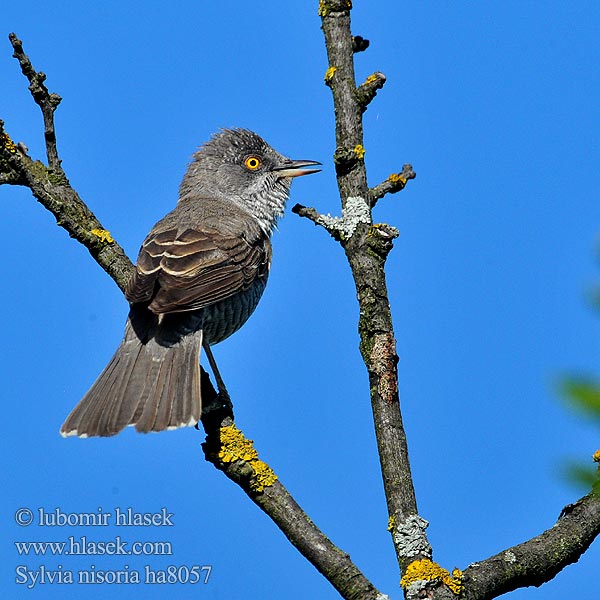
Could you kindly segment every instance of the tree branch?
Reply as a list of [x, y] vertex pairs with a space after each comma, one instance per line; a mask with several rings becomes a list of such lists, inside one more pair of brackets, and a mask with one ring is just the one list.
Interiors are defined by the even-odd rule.
[[357, 88], [356, 93], [357, 100], [363, 111], [365, 111], [369, 103], [375, 98], [377, 91], [384, 86], [386, 79], [385, 75], [380, 72], [376, 72], [368, 77], [363, 84], [362, 84]]
[[555, 577], [564, 567], [577, 561], [600, 533], [600, 496], [592, 493], [565, 508], [554, 526], [533, 539], [503, 551], [487, 559], [470, 565], [463, 573], [463, 580], [466, 600], [488, 600], [524, 586], [539, 586]]
[[344, 248], [354, 276], [360, 308], [359, 327], [361, 352], [368, 371], [374, 420], [394, 546], [403, 575], [401, 582], [407, 599], [426, 597], [440, 599], [463, 593], [468, 599], [490, 598], [525, 585], [539, 585], [551, 578], [567, 564], [576, 560], [599, 532], [598, 498], [591, 496], [581, 502], [553, 528], [534, 539], [468, 568], [464, 574], [457, 570], [451, 574], [431, 560], [432, 550], [424, 533], [428, 523], [418, 515], [398, 397], [397, 359], [386, 285], [384, 267], [396, 230], [387, 225], [372, 226], [372, 209], [384, 195], [402, 190], [408, 181], [416, 176], [411, 165], [405, 165], [401, 173], [394, 174], [377, 186], [367, 190], [364, 160], [362, 113], [386, 80], [377, 72], [355, 89], [353, 58], [356, 47], [350, 32], [350, 0], [321, 0], [319, 9], [328, 55], [329, 66], [324, 81], [332, 89], [336, 121], [336, 148], [334, 159], [342, 204], [342, 218], [321, 215], [315, 209], [296, 205], [293, 211], [323, 227], [339, 241]]
[[21, 151], [4, 131], [2, 122], [0, 122], [0, 162], [0, 183], [19, 185], [29, 188], [36, 199], [55, 216], [58, 225], [65, 229], [70, 235], [86, 247], [98, 264], [110, 275], [120, 288], [124, 290], [133, 270], [133, 265], [120, 246], [103, 227], [101, 223], [89, 209], [69, 183], [61, 168], [59, 174], [39, 161], [35, 161]]
[[379, 199], [389, 193], [393, 194], [403, 190], [408, 180], [416, 178], [416, 174], [410, 164], [405, 164], [401, 173], [393, 173], [383, 182], [374, 187], [369, 190], [369, 195], [371, 207], [374, 207]]
[[54, 113], [62, 99], [58, 94], [50, 93], [44, 84], [46, 77], [44, 73], [35, 71], [29, 59], [23, 50], [22, 43], [17, 37], [15, 33], [10, 33], [9, 38], [14, 50], [13, 57], [18, 60], [22, 71], [30, 83], [29, 89], [35, 101], [40, 107], [44, 119], [46, 151], [49, 168], [57, 174], [64, 177], [64, 173], [62, 169], [57, 149], [56, 135], [54, 125]]
[[388, 185], [376, 188], [374, 193], [368, 189], [364, 157], [362, 113], [386, 79], [382, 74], [375, 73], [357, 90], [354, 72], [355, 43], [350, 30], [350, 2], [346, 0], [322, 0], [319, 6], [329, 65], [324, 81], [332, 90], [336, 122], [336, 148], [334, 159], [342, 206], [342, 218], [323, 217], [314, 210], [298, 206], [293, 210], [330, 230], [335, 229], [344, 248], [354, 277], [360, 309], [359, 326], [361, 353], [368, 372], [375, 429], [393, 540], [399, 565], [404, 568], [414, 559], [431, 557], [431, 550], [425, 533], [426, 521], [417, 517], [417, 506], [410, 468], [406, 439], [399, 404], [396, 350], [384, 269], [386, 259], [397, 231], [389, 226], [374, 226], [370, 209], [375, 199], [394, 188]]
[[260, 459], [252, 444], [234, 424], [229, 406], [221, 401], [220, 394], [216, 393], [207, 375], [203, 372], [202, 386], [203, 400], [208, 406], [203, 409], [202, 423], [206, 434], [206, 440], [203, 446], [206, 459], [241, 488], [254, 503], [273, 520], [278, 527], [303, 556], [316, 567], [346, 600], [383, 600], [388, 597], [380, 593], [352, 562], [349, 556], [330, 541], [301, 508], [268, 465]]

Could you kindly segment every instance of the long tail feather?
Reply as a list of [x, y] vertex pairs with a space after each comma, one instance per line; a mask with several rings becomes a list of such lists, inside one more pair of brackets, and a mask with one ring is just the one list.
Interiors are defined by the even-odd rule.
[[61, 429], [61, 435], [86, 437], [115, 435], [128, 425], [135, 425], [137, 432], [159, 431], [192, 425], [199, 421], [201, 410], [199, 357], [202, 342], [202, 331], [199, 327], [199, 319], [192, 314], [169, 315], [160, 320], [144, 307], [133, 307], [127, 322], [124, 339], [105, 369], [91, 388], [67, 418]]

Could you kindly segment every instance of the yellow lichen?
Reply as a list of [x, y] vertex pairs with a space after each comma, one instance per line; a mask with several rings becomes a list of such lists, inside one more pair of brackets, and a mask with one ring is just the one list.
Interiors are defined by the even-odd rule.
[[600, 463], [600, 449], [599, 449], [595, 451], [592, 457], [594, 461], [595, 462]]
[[462, 589], [462, 570], [454, 569], [451, 574], [436, 563], [428, 559], [420, 559], [409, 564], [400, 582], [401, 586], [406, 589], [411, 585], [419, 581], [430, 581], [445, 584], [454, 594], [459, 595]]
[[383, 227], [384, 227], [385, 224], [381, 223], [377, 223], [372, 225], [367, 233], [367, 237], [373, 236], [375, 232], [376, 232]]
[[221, 449], [218, 456], [225, 463], [243, 460], [249, 464], [253, 473], [253, 479], [249, 487], [255, 491], [262, 492], [266, 487], [270, 486], [277, 480], [277, 476], [269, 466], [264, 462], [259, 460], [257, 451], [253, 448], [253, 441], [246, 438], [240, 430], [234, 425], [231, 425], [220, 428], [220, 435]]
[[277, 480], [277, 476], [271, 468], [265, 463], [259, 460], [255, 460], [250, 462], [254, 473], [254, 480], [251, 486], [255, 491], [262, 492], [267, 487], [271, 486]]
[[3, 132], [0, 136], [1, 142], [5, 149], [14, 154], [15, 153], [17, 152], [17, 147], [8, 134], [4, 133]]
[[378, 80], [378, 76], [375, 74], [371, 74], [373, 75], [368, 76], [365, 81], [366, 84], [371, 84], [377, 81]]
[[394, 184], [398, 184], [401, 183], [402, 185], [406, 185], [407, 179], [401, 175], [396, 173], [392, 173], [388, 178], [389, 181]]
[[325, 82], [328, 83], [331, 81], [337, 69], [335, 66], [330, 66], [327, 70], [324, 77]]
[[92, 230], [91, 231], [92, 234], [97, 237], [103, 242], [111, 243], [115, 241], [114, 240], [110, 234], [110, 232], [106, 230], [98, 228], [96, 228]]
[[221, 449], [219, 453], [219, 458], [224, 462], [233, 462], [237, 460], [243, 460], [247, 462], [258, 459], [258, 452], [254, 449], [252, 440], [248, 440], [243, 434], [234, 424], [230, 426], [222, 427], [220, 430]]
[[391, 532], [395, 528], [396, 524], [395, 518], [394, 516], [390, 516], [388, 520], [388, 523], [387, 530]]
[[455, 595], [460, 595], [462, 588], [462, 580], [463, 574], [461, 570], [457, 568], [452, 569], [452, 574], [449, 579], [444, 581], [444, 582], [450, 589]]
[[[319, 16], [324, 17], [329, 13], [330, 8], [325, 0], [320, 0], [319, 4], [318, 13]], [[349, 10], [352, 9], [352, 1], [350, 0], [345, 0], [344, 5], [345, 3], [345, 8]]]
[[363, 146], [359, 144], [354, 147], [353, 151], [355, 155], [358, 159], [362, 159], [363, 158], [365, 154], [365, 150]]

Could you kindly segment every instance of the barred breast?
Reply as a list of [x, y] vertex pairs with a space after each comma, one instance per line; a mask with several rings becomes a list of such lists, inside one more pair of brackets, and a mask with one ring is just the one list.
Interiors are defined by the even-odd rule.
[[266, 285], [267, 277], [265, 276], [256, 280], [248, 289], [233, 296], [202, 309], [202, 326], [204, 338], [210, 345], [219, 343], [237, 331], [248, 319], [254, 311], [262, 295]]

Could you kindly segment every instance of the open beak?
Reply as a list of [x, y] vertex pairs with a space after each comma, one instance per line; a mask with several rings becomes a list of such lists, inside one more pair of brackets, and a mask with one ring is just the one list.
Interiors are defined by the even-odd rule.
[[305, 160], [296, 160], [294, 161], [290, 160], [278, 166], [271, 169], [276, 172], [278, 177], [297, 177], [318, 172], [322, 169], [306, 169], [306, 167], [317, 165], [321, 165], [321, 163], [317, 161]]

